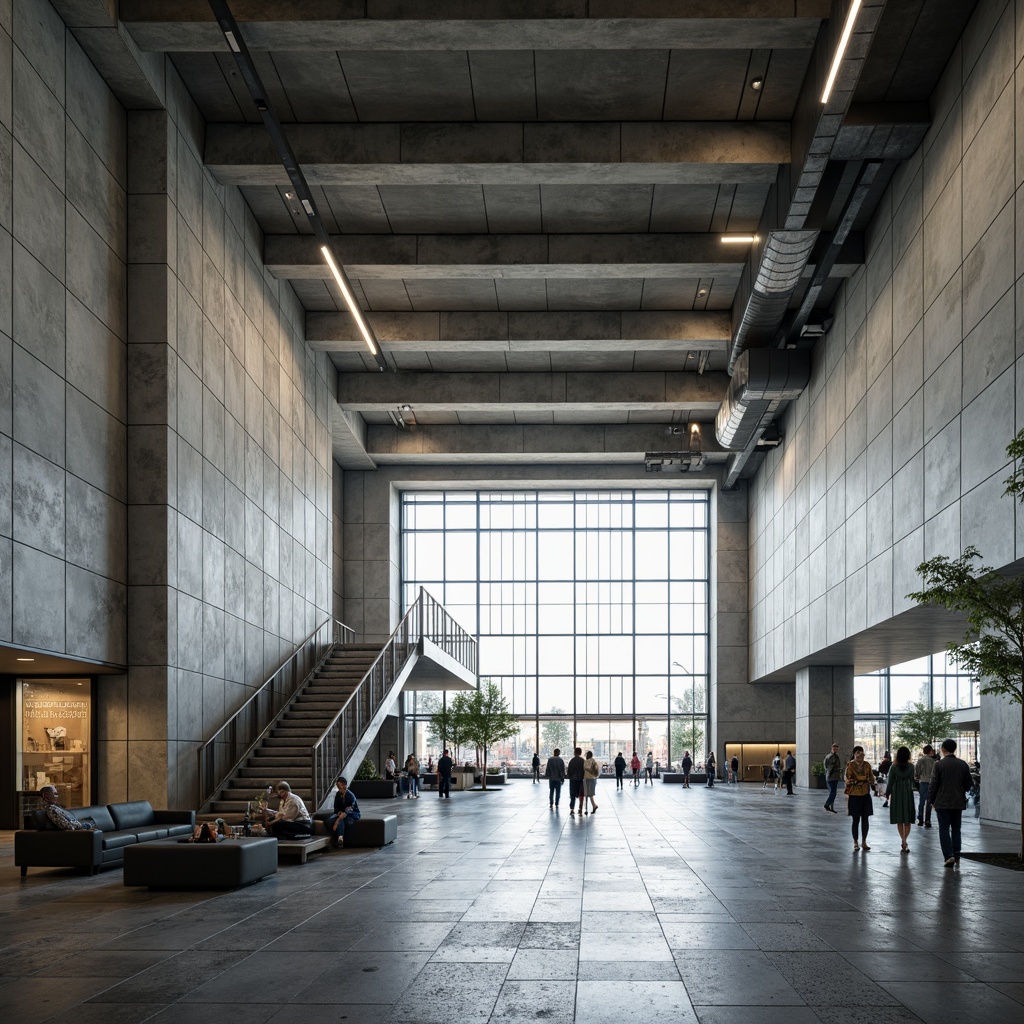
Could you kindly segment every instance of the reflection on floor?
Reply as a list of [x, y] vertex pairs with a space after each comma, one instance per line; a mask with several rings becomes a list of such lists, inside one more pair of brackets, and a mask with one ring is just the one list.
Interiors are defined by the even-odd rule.
[[[823, 813], [821, 792], [798, 791], [792, 799], [754, 786], [689, 789], [660, 784], [617, 792], [602, 780], [593, 817], [570, 818], [565, 792], [559, 812], [548, 811], [546, 786], [519, 779], [500, 789], [389, 804], [400, 816], [400, 841], [391, 849], [316, 855], [304, 866], [286, 863], [276, 877], [228, 894], [155, 893], [123, 887], [120, 869], [92, 878], [37, 868], [23, 881], [14, 867], [10, 833], [0, 841], [0, 994], [8, 1021], [25, 1024], [61, 1017], [82, 1024], [181, 1021], [292, 1024], [346, 1020], [358, 1024], [516, 1024], [529, 1021], [592, 1024], [904, 1024], [908, 1022], [1018, 1024], [1024, 1017], [1024, 880], [1020, 874], [964, 860], [960, 872], [943, 869], [936, 830], [913, 829], [910, 856], [900, 856], [898, 834], [878, 802], [869, 853], [853, 853], [847, 818]], [[1015, 832], [980, 828], [972, 819], [965, 827], [965, 848], [1015, 849]]]

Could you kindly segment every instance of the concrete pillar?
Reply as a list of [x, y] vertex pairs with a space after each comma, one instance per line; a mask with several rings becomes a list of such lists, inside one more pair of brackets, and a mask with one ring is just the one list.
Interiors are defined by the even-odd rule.
[[853, 745], [853, 679], [854, 671], [852, 666], [812, 666], [796, 670], [796, 733], [797, 783], [801, 786], [810, 786], [810, 764], [823, 759], [834, 741], [839, 744], [841, 756], [848, 759]]

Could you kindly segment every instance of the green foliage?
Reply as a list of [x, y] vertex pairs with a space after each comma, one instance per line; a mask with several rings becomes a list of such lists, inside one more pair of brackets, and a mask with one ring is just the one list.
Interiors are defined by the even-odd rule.
[[822, 761], [818, 761], [811, 764], [810, 769], [810, 774], [813, 776], [823, 776], [826, 774], [824, 762]]
[[908, 705], [896, 725], [893, 738], [897, 744], [906, 746], [912, 751], [920, 750], [926, 743], [935, 746], [953, 733], [953, 711], [939, 707], [930, 707], [920, 702], [915, 702]]
[[[546, 721], [541, 726], [542, 750], [549, 753], [558, 748], [563, 751], [571, 749], [572, 743], [572, 734], [571, 723], [564, 721]], [[557, 715], [564, 714], [563, 709], [552, 707], [549, 713]]]
[[374, 761], [369, 757], [365, 757], [354, 775], [354, 780], [360, 780], [375, 781], [381, 779]]
[[515, 736], [519, 730], [519, 719], [509, 711], [508, 704], [497, 685], [487, 682], [478, 689], [467, 693], [459, 693], [452, 703], [453, 717], [465, 726], [465, 738], [483, 752], [484, 789], [486, 786], [487, 749], [495, 742]]

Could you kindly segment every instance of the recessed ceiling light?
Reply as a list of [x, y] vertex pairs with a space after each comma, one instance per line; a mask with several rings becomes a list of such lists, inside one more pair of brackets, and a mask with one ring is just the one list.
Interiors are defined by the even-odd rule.
[[727, 244], [750, 244], [758, 241], [758, 237], [755, 233], [754, 235], [722, 235], [720, 241]]
[[751, 89], [755, 91], [759, 91], [763, 88], [764, 80], [762, 77], [754, 77], [749, 84]]
[[698, 297], [702, 297], [706, 296], [707, 292], [707, 288], [700, 288], [698, 292]]

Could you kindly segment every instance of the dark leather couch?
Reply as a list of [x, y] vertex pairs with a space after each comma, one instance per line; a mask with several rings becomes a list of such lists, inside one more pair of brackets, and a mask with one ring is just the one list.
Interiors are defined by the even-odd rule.
[[26, 876], [28, 866], [51, 867], [73, 867], [88, 869], [94, 875], [101, 867], [119, 866], [123, 863], [124, 849], [130, 845], [191, 834], [195, 824], [195, 811], [155, 810], [147, 800], [70, 809], [70, 813], [83, 822], [90, 818], [96, 830], [65, 831], [53, 827], [41, 808], [26, 818], [26, 829], [15, 833], [15, 864], [21, 867], [21, 875]]

